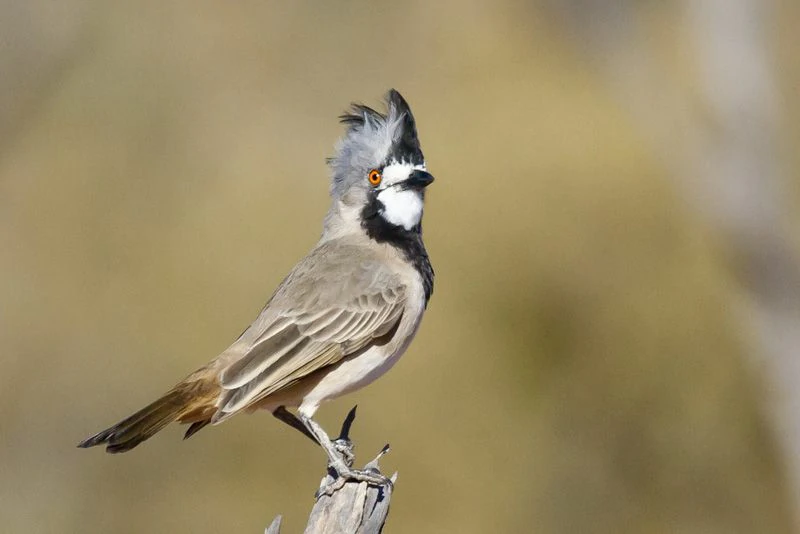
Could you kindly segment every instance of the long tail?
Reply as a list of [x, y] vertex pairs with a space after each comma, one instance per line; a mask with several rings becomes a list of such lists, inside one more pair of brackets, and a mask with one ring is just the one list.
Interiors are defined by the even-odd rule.
[[126, 452], [152, 436], [174, 421], [191, 424], [184, 437], [187, 438], [208, 424], [216, 410], [214, 401], [218, 390], [210, 384], [184, 382], [178, 385], [156, 401], [116, 424], [80, 442], [77, 447], [85, 448], [106, 444], [106, 451], [110, 453]]

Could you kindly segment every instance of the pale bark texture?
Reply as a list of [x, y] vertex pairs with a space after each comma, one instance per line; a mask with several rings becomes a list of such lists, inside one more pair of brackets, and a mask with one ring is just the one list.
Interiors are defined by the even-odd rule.
[[[357, 481], [340, 481], [330, 467], [327, 474], [321, 481], [316, 499], [303, 534], [377, 534], [381, 532], [388, 516], [390, 502], [393, 490], [393, 484], [380, 487]], [[346, 454], [345, 459], [352, 458], [353, 445], [349, 438], [349, 431], [355, 416], [355, 407], [348, 415], [343, 424], [338, 442], [347, 444], [351, 454]], [[277, 516], [266, 530], [266, 534], [281, 534], [282, 516]], [[366, 465], [365, 469], [380, 472], [378, 461], [389, 449], [388, 444], [376, 458]], [[333, 487], [338, 489], [325, 493], [324, 489]], [[392, 475], [392, 483], [396, 480], [397, 474]]]

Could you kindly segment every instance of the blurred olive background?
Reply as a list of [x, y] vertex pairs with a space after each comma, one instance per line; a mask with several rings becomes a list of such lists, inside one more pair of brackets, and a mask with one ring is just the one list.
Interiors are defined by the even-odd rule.
[[[725, 130], [701, 88], [702, 79], [685, 2], [343, 2], [0, 2], [0, 515], [3, 532], [262, 532], [276, 514], [284, 514], [284, 532], [300, 532], [325, 465], [322, 452], [265, 413], [239, 417], [181, 442], [182, 427], [172, 426], [128, 455], [75, 449], [77, 441], [134, 412], [222, 350], [247, 326], [287, 271], [315, 244], [328, 203], [326, 159], [342, 130], [335, 117], [353, 100], [377, 106], [388, 87], [397, 87], [412, 104], [430, 169], [437, 178], [428, 195], [424, 234], [437, 274], [434, 297], [415, 343], [393, 371], [365, 390], [322, 407], [318, 419], [333, 433], [352, 404], [360, 405], [354, 435], [363, 463], [389, 441], [393, 449], [381, 465], [400, 472], [388, 532], [584, 532], [791, 533], [794, 495], [773, 374], [756, 323], [748, 312], [760, 297], [746, 257], [727, 228], [690, 185], [703, 181], [670, 138], [698, 147], [682, 123], [648, 131], [659, 120], [669, 125], [676, 108], [714, 133]], [[776, 196], [782, 216], [764, 223], [784, 254], [796, 252], [800, 129], [798, 4], [774, 1], [762, 24], [777, 101], [765, 104], [784, 181]], [[648, 66], [668, 75], [682, 93], [627, 93], [631, 79], [611, 61], [637, 72], [634, 64], [611, 50], [653, 54]], [[760, 224], [765, 201], [752, 192], [742, 194], [737, 215]], [[738, 39], [716, 43], [744, 62]], [[708, 198], [723, 198], [728, 188], [716, 182]], [[774, 187], [758, 167], [755, 184]], [[778, 281], [779, 293], [794, 295], [797, 288]], [[620, 19], [634, 32], [626, 34], [613, 26]], [[798, 331], [791, 312], [785, 331]]]

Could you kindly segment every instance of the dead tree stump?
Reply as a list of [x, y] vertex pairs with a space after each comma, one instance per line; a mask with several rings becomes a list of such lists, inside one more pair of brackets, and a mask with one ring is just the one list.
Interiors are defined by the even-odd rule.
[[[388, 516], [390, 502], [394, 484], [382, 486], [371, 485], [365, 482], [339, 480], [337, 475], [329, 465], [327, 474], [322, 480], [305, 529], [303, 534], [380, 534]], [[350, 428], [355, 418], [355, 406], [345, 419], [337, 443], [348, 451], [342, 456], [351, 467], [354, 457], [352, 453], [354, 446], [349, 437]], [[377, 457], [366, 465], [365, 469], [381, 473], [378, 464], [380, 458], [390, 450], [387, 444], [380, 452]], [[266, 530], [264, 534], [281, 534], [282, 516], [278, 515]], [[325, 494], [320, 491], [332, 484], [341, 486], [330, 494]], [[391, 478], [393, 484], [397, 477], [396, 473]]]

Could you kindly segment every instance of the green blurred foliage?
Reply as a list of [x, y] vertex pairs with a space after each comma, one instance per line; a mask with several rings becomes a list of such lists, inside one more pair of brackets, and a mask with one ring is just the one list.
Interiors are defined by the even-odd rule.
[[[371, 387], [320, 409], [320, 421], [332, 431], [353, 404], [361, 406], [354, 433], [363, 462], [389, 440], [394, 448], [382, 465], [400, 473], [388, 526], [389, 532], [786, 532], [789, 519], [782, 470], [767, 423], [762, 381], [744, 359], [749, 341], [731, 308], [743, 296], [729, 274], [715, 237], [686, 206], [604, 85], [589, 71], [553, 20], [531, 6], [479, 1], [407, 4], [366, 2], [108, 3], [75, 0], [60, 8], [41, 1], [15, 10], [20, 28], [33, 28], [31, 50], [56, 46], [52, 60], [16, 71], [33, 76], [30, 88], [21, 76], [0, 130], [0, 348], [0, 514], [5, 532], [259, 532], [280, 512], [290, 533], [304, 523], [325, 458], [301, 436], [264, 414], [238, 417], [182, 443], [179, 428], [170, 428], [129, 454], [114, 456], [74, 448], [77, 441], [141, 407], [223, 349], [255, 315], [285, 273], [315, 243], [328, 202], [325, 161], [340, 130], [335, 118], [352, 99], [374, 105], [389, 86], [400, 89], [412, 104], [435, 183], [428, 197], [424, 232], [437, 274], [436, 289], [419, 336], [399, 366]], [[787, 88], [800, 82], [795, 55], [781, 54]]]

